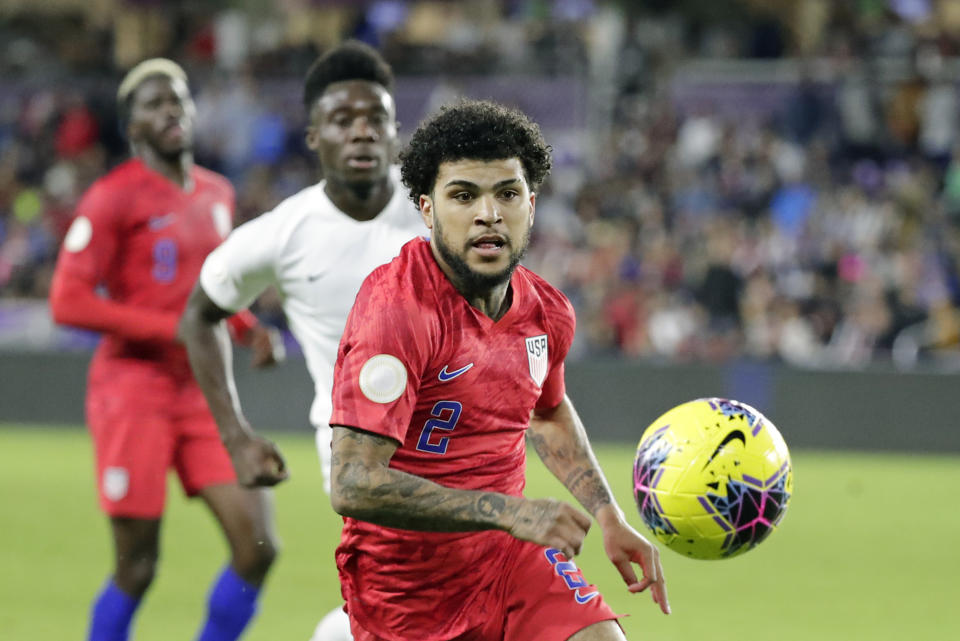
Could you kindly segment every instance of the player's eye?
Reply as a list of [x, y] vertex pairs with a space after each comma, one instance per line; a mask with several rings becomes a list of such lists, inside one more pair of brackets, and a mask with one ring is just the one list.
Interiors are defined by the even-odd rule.
[[329, 120], [333, 125], [340, 127], [348, 127], [352, 123], [352, 119], [350, 115], [343, 112], [339, 112], [332, 115]]
[[452, 199], [462, 203], [470, 202], [473, 198], [473, 194], [465, 191], [461, 191], [456, 193], [452, 195]]
[[511, 189], [501, 192], [500, 197], [501, 199], [509, 201], [514, 199], [520, 195], [517, 191]]

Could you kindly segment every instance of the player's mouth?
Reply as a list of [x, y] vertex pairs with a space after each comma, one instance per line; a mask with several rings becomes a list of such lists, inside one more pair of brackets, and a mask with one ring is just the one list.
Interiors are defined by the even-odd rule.
[[346, 165], [352, 169], [365, 170], [373, 169], [379, 166], [381, 160], [377, 157], [372, 155], [355, 155], [346, 157]]
[[469, 246], [475, 251], [483, 257], [497, 257], [507, 248], [509, 244], [506, 238], [498, 234], [486, 234], [470, 241]]
[[161, 133], [164, 138], [182, 139], [185, 135], [185, 129], [181, 123], [177, 122], [165, 127]]

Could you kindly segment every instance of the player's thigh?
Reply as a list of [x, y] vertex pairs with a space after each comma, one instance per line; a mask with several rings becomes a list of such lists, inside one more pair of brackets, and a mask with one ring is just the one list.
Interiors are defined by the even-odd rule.
[[166, 491], [166, 474], [172, 462], [175, 440], [173, 423], [166, 411], [170, 401], [159, 397], [145, 397], [142, 387], [134, 386], [121, 375], [114, 384], [91, 385], [88, 391], [86, 407], [88, 427], [93, 441], [96, 461], [98, 495], [101, 507], [109, 516], [151, 519], [159, 518], [163, 511]]
[[626, 638], [621, 628], [617, 622], [612, 620], [606, 620], [591, 625], [577, 632], [569, 637], [569, 641], [626, 641]]
[[[565, 641], [581, 631], [587, 630], [602, 622], [610, 622], [614, 628], [620, 629], [616, 621], [618, 615], [611, 610], [596, 587], [588, 582], [580, 569], [557, 550], [519, 541], [521, 547], [512, 564], [505, 594], [505, 641], [522, 641], [528, 639], [547, 641]], [[595, 628], [601, 632], [611, 629], [608, 624]], [[600, 636], [596, 639], [615, 639], [619, 637]]]

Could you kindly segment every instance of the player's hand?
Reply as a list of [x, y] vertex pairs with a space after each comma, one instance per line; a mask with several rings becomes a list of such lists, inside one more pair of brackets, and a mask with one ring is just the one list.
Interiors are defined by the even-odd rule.
[[[671, 612], [665, 584], [665, 578], [659, 556], [659, 550], [624, 520], [618, 511], [610, 511], [613, 516], [597, 514], [603, 531], [603, 544], [608, 557], [618, 569], [630, 592], [638, 593], [650, 588], [653, 601], [659, 605], [663, 613], [667, 614]], [[633, 564], [639, 565], [642, 571], [642, 577], [638, 580]]]
[[235, 470], [239, 484], [245, 487], [268, 487], [276, 485], [289, 477], [285, 461], [278, 448], [270, 440], [257, 436], [252, 436], [241, 441], [230, 444], [228, 448]]
[[523, 500], [519, 505], [513, 522], [507, 531], [515, 538], [558, 549], [570, 560], [580, 553], [583, 541], [591, 525], [592, 521], [589, 516], [580, 510], [566, 503], [553, 499], [537, 499], [535, 500]]
[[272, 366], [285, 360], [286, 352], [282, 336], [277, 328], [258, 325], [249, 329], [249, 344], [252, 351], [251, 365], [255, 368], [262, 368]]

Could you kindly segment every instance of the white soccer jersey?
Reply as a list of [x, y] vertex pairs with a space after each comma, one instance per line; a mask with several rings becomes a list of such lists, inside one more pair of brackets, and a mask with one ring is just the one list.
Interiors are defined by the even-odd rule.
[[291, 330], [303, 349], [307, 367], [314, 381], [316, 395], [310, 411], [310, 421], [318, 430], [317, 441], [326, 481], [329, 481], [330, 418], [333, 372], [340, 338], [360, 285], [372, 270], [394, 258], [407, 241], [428, 231], [399, 181], [399, 171], [394, 167], [390, 173], [395, 185], [393, 196], [382, 212], [371, 221], [358, 221], [341, 212], [326, 195], [324, 181], [307, 188], [280, 203], [276, 208], [238, 227], [207, 257], [200, 275], [201, 286], [212, 301], [225, 310], [235, 311], [248, 307], [270, 284], [277, 288]]

